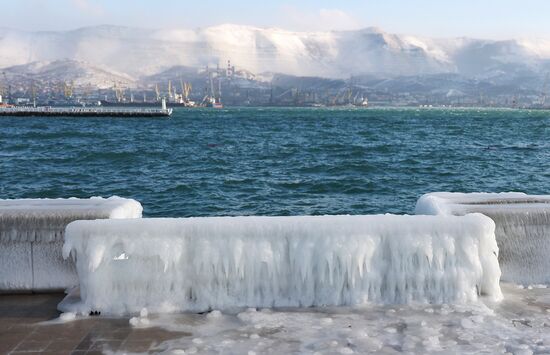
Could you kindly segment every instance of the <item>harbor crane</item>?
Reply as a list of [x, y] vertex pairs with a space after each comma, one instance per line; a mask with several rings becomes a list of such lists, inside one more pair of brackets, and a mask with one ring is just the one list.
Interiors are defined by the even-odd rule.
[[122, 102], [125, 100], [124, 93], [124, 89], [118, 86], [116, 82], [115, 82], [113, 88], [117, 102]]
[[[74, 84], [72, 81], [70, 83], [64, 82], [63, 83], [63, 89], [64, 97], [67, 99], [73, 98]], [[116, 87], [116, 84], [115, 85]]]
[[[0, 95], [4, 95], [4, 91], [5, 89], [2, 81], [0, 81]], [[2, 72], [3, 76], [4, 80], [6, 76], [5, 72]]]
[[36, 99], [37, 95], [35, 82], [33, 81], [32, 80], [31, 87], [31, 93], [33, 105], [33, 107], [36, 107]]
[[172, 83], [170, 79], [168, 82], [168, 97], [170, 101], [173, 101], [174, 98], [172, 88]]
[[182, 89], [182, 93], [185, 100], [188, 100], [192, 89], [192, 87], [191, 83], [185, 82], [182, 81], [184, 80], [180, 80], [180, 82]]
[[160, 100], [160, 91], [158, 85], [159, 84], [155, 84], [155, 88], [156, 100], [158, 103]]
[[545, 79], [542, 89], [540, 103], [541, 103], [541, 107], [543, 107], [545, 106], [548, 93], [548, 87], [550, 83], [550, 73], [547, 73]]

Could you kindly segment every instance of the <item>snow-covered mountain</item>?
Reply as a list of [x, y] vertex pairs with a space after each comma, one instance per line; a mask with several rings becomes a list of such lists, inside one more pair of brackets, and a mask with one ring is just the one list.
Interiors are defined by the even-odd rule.
[[353, 75], [373, 74], [388, 77], [450, 73], [484, 80], [504, 76], [522, 75], [526, 72], [543, 73], [550, 69], [550, 40], [511, 40], [501, 41], [460, 38], [446, 39], [434, 39], [386, 33], [376, 28], [351, 31], [309, 32], [295, 32], [272, 28], [262, 28], [233, 25], [221, 25], [193, 30], [182, 29], [154, 30], [109, 26], [92, 27], [63, 32], [27, 32], [0, 28], [0, 68], [37, 62], [64, 60], [84, 61], [103, 70], [137, 78], [156, 74], [174, 66], [199, 67], [218, 64], [225, 66], [228, 59], [235, 65], [255, 73], [272, 72], [290, 75], [347, 78]]
[[112, 87], [115, 83], [123, 87], [131, 87], [135, 86], [136, 82], [133, 78], [125, 74], [113, 72], [106, 69], [100, 68], [85, 62], [81, 62], [72, 60], [56, 60], [54, 61], [42, 61], [8, 67], [2, 69], [2, 79], [12, 83], [18, 83], [23, 86], [28, 86], [32, 83], [49, 83], [70, 82], [77, 87], [90, 87], [103, 89]]

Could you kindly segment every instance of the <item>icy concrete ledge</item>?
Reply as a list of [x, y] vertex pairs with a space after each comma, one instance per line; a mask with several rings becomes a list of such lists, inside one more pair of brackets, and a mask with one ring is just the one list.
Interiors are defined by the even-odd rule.
[[354, 305], [366, 303], [401, 303], [418, 302], [441, 303], [474, 301], [481, 294], [496, 300], [500, 299], [498, 253], [492, 220], [479, 214], [462, 217], [448, 216], [394, 216], [241, 217], [78, 221], [67, 226], [64, 257], [75, 256], [80, 283], [80, 302], [72, 302], [69, 298], [59, 306], [62, 311], [100, 311], [104, 314], [121, 314], [138, 312], [144, 307], [155, 312], [225, 310], [237, 307], [300, 307], [334, 305]]
[[528, 195], [521, 193], [460, 193], [438, 192], [424, 195], [418, 201], [416, 207], [416, 214], [443, 215], [463, 215], [476, 212], [489, 216], [496, 224], [495, 234], [500, 251], [499, 257], [503, 280], [521, 284], [550, 284], [550, 195]]
[[62, 248], [65, 228], [71, 221], [110, 218], [134, 218], [141, 217], [142, 209], [140, 203], [134, 200], [115, 197], [106, 199], [97, 197], [87, 199], [34, 199], [0, 200], [0, 292], [17, 292], [62, 290], [78, 284], [74, 262], [62, 259]]

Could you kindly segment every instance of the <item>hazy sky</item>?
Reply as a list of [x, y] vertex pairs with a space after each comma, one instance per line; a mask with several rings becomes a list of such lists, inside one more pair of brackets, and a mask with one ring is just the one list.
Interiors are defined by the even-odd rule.
[[1, 15], [0, 26], [30, 30], [63, 30], [92, 25], [107, 24], [156, 28], [169, 27], [181, 27], [192, 28], [227, 23], [232, 23], [265, 27], [278, 27], [295, 30], [308, 30], [353, 29], [377, 25], [386, 31], [439, 37], [454, 36], [466, 36], [496, 38], [521, 37], [541, 37], [550, 38], [550, 0], [341, 0], [337, 1], [317, 0], [286, 1], [266, 0], [242, 0], [224, 1], [202, 0], [191, 1], [181, 0], [0, 0]]

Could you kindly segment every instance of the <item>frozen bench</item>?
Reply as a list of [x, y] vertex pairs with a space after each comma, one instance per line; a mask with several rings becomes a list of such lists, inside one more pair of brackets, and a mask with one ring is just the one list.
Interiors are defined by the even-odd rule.
[[494, 235], [494, 223], [480, 213], [463, 217], [447, 216], [394, 216], [237, 217], [76, 221], [67, 226], [63, 257], [75, 257], [80, 283], [80, 300], [70, 295], [59, 306], [60, 310], [82, 312], [99, 311], [105, 314], [124, 314], [138, 312], [144, 307], [155, 312], [194, 311], [240, 307], [301, 307], [331, 305], [349, 305], [367, 303], [405, 303], [413, 301], [437, 303], [475, 300], [481, 293], [497, 300], [501, 298], [499, 285], [500, 271], [497, 259], [498, 251]]
[[495, 233], [500, 252], [500, 262], [503, 280], [523, 284], [550, 284], [550, 195], [528, 195], [521, 193], [458, 193], [438, 192], [424, 195], [418, 201], [416, 207], [416, 214], [443, 215], [463, 215], [476, 212], [486, 215], [493, 219], [496, 225]]
[[132, 218], [141, 217], [142, 209], [140, 203], [134, 200], [112, 197], [107, 199], [100, 198], [82, 199], [34, 199], [0, 200], [0, 292], [19, 292], [63, 290], [68, 287], [78, 285], [74, 262], [63, 260], [61, 253], [65, 228], [71, 221], [110, 218]]

